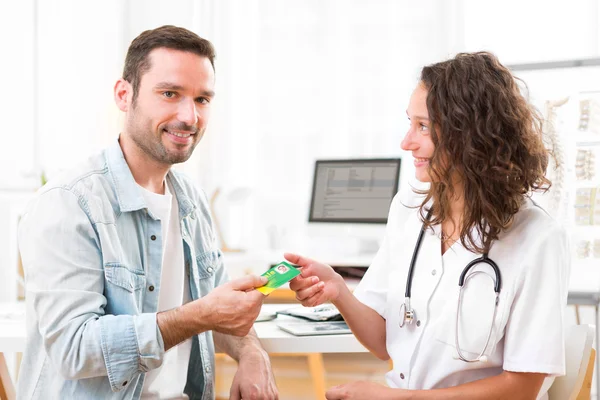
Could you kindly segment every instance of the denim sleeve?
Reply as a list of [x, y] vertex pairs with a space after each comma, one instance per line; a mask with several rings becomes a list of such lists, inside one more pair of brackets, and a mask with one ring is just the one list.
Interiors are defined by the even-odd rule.
[[48, 358], [59, 373], [66, 379], [81, 379], [104, 376], [108, 376], [113, 392], [122, 390], [141, 373], [160, 367], [164, 353], [164, 346], [157, 326], [156, 313], [136, 315], [105, 315], [107, 301], [104, 295], [104, 272], [100, 241], [84, 200], [67, 189], [53, 188], [44, 192], [34, 200], [23, 217], [19, 227], [20, 250], [26, 275], [28, 300], [33, 306], [35, 316], [28, 319], [37, 324]]

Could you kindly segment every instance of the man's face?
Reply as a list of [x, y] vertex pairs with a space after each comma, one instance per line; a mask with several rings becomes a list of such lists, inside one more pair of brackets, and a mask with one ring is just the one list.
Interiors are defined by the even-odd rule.
[[132, 95], [128, 97], [129, 106], [126, 118], [126, 132], [141, 150], [157, 162], [168, 165], [184, 162], [189, 158], [205, 132], [210, 112], [210, 104], [214, 96], [214, 71], [209, 59], [192, 53], [164, 48], [157, 48], [149, 54], [151, 69], [142, 75], [136, 100], [131, 104]]

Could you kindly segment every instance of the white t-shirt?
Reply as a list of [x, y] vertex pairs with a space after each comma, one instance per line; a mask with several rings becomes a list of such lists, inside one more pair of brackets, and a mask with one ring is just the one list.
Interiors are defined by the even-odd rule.
[[[391, 207], [386, 234], [381, 249], [355, 291], [356, 298], [386, 318], [386, 349], [393, 361], [393, 370], [385, 374], [388, 386], [407, 389], [430, 389], [450, 387], [499, 374], [503, 371], [544, 373], [553, 376], [563, 375], [565, 371], [565, 358], [563, 326], [570, 261], [566, 232], [543, 210], [527, 199], [516, 215], [513, 225], [492, 244], [489, 254], [500, 270], [502, 285], [491, 337], [485, 354], [489, 361], [469, 363], [457, 359], [458, 354], [455, 348], [455, 327], [459, 290], [458, 282], [461, 273], [468, 263], [481, 255], [469, 252], [458, 241], [442, 256], [441, 251], [440, 227], [425, 232], [414, 271], [412, 283], [411, 304], [419, 322], [399, 328], [400, 307], [404, 302], [407, 276], [412, 255], [422, 224], [418, 217], [418, 210], [407, 210], [396, 196]], [[484, 347], [492, 320], [495, 297], [493, 281], [483, 274], [495, 277], [492, 268], [484, 264], [478, 264], [469, 271], [484, 271], [470, 278], [463, 292], [459, 329], [460, 348], [466, 357], [475, 358]], [[545, 397], [546, 384], [540, 395]]]
[[[179, 209], [176, 197], [172, 195], [168, 184], [165, 184], [165, 195], [161, 195], [148, 191], [140, 186], [150, 212], [161, 221], [161, 228], [163, 240], [162, 246], [163, 250], [161, 278], [159, 293], [158, 312], [175, 308], [190, 301], [189, 279], [184, 268], [183, 241], [180, 228]], [[183, 391], [187, 380], [187, 373], [192, 344], [191, 338], [166, 351], [161, 367], [150, 371], [146, 374], [141, 399], [189, 399]]]

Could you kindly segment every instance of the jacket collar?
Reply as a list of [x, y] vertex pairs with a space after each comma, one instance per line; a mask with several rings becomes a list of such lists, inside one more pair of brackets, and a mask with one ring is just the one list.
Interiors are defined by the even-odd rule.
[[[135, 180], [125, 159], [118, 138], [105, 150], [105, 155], [108, 168], [115, 191], [119, 206], [120, 212], [132, 212], [147, 208], [147, 205], [141, 190]], [[178, 202], [180, 217], [184, 217], [195, 211], [196, 205], [186, 192], [182, 183], [174, 172], [170, 170], [167, 175], [167, 181], [171, 183], [173, 190]]]

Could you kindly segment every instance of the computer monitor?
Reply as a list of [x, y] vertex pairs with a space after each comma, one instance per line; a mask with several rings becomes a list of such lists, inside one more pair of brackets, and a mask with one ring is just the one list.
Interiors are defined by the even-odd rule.
[[361, 223], [382, 224], [386, 223], [391, 202], [398, 189], [400, 173], [401, 159], [390, 159], [317, 160], [315, 167], [311, 201], [310, 205], [309, 222], [346, 223]]

